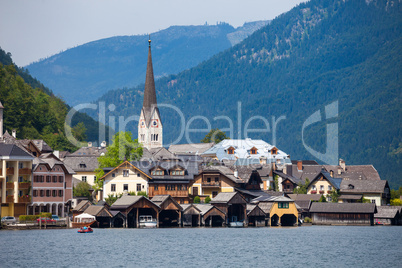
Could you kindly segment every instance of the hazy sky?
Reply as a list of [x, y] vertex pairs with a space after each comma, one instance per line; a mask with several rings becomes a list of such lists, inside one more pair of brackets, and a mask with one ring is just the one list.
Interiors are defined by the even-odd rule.
[[241, 26], [245, 22], [272, 19], [278, 15], [289, 10], [300, 2], [305, 2], [305, 0], [0, 0], [0, 47], [7, 52], [11, 52], [14, 62], [20, 66], [24, 66], [34, 61], [57, 53], [63, 50], [95, 40], [120, 35], [134, 35], [152, 33], [169, 27], [173, 25], [190, 25], [215, 24], [219, 22], [226, 22], [235, 27]]

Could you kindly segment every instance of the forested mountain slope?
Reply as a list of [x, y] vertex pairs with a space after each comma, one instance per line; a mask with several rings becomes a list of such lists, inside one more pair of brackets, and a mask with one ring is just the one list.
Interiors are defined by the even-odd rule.
[[[383, 178], [389, 180], [392, 187], [402, 185], [401, 144], [401, 111], [402, 29], [401, 2], [388, 0], [313, 0], [302, 4], [275, 19], [267, 26], [259, 30], [239, 44], [217, 55], [196, 67], [178, 74], [160, 79], [156, 82], [158, 103], [173, 104], [181, 110], [187, 121], [194, 116], [204, 116], [210, 120], [212, 127], [227, 128], [230, 124], [225, 120], [214, 120], [215, 116], [225, 115], [232, 119], [235, 130], [232, 137], [237, 138], [238, 102], [241, 102], [242, 128], [254, 114], [268, 118], [270, 125], [270, 133], [255, 133], [249, 137], [263, 139], [276, 145], [282, 150], [290, 154], [292, 159], [315, 159], [302, 144], [302, 125], [311, 115], [320, 109], [322, 121], [305, 128], [304, 142], [315, 150], [324, 153], [326, 149], [326, 123], [338, 123], [339, 133], [339, 157], [345, 159], [347, 164], [373, 164]], [[139, 115], [142, 104], [143, 86], [133, 88], [110, 91], [98, 100], [115, 105], [117, 109], [109, 115], [120, 116]], [[164, 128], [164, 143], [168, 144], [177, 138], [182, 127], [180, 117], [171, 108], [160, 108]], [[326, 121], [325, 106], [337, 101], [339, 115]], [[275, 141], [273, 137], [272, 115], [277, 119], [282, 115], [287, 117], [277, 124]], [[191, 133], [192, 142], [198, 142], [206, 133]], [[193, 122], [192, 128], [205, 127], [205, 123], [200, 120]], [[250, 127], [263, 128], [262, 120], [251, 122]], [[137, 125], [133, 122], [127, 126], [135, 133]], [[153, 54], [155, 68], [159, 57]], [[180, 142], [188, 142], [184, 135]], [[147, 51], [143, 48], [144, 58]]]
[[[95, 100], [109, 90], [126, 87], [132, 87], [144, 82], [146, 65], [146, 53], [143, 53], [148, 43], [148, 35], [137, 35], [135, 36], [119, 36], [95, 41], [72, 48], [43, 60], [34, 63], [27, 66], [30, 73], [48, 86], [58, 95], [62, 96], [67, 103], [72, 105]], [[267, 20], [247, 23], [236, 29], [224, 22], [217, 25], [187, 26], [172, 26], [167, 29], [152, 33], [151, 38], [154, 45], [153, 52], [155, 56], [154, 71], [156, 78], [176, 73], [195, 66], [203, 61], [241, 41], [256, 30], [267, 24]]]

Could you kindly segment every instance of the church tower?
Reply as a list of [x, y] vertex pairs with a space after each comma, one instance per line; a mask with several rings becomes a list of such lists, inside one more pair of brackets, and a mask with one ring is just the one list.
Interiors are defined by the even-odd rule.
[[141, 111], [139, 123], [138, 128], [138, 140], [146, 149], [161, 147], [163, 146], [163, 129], [160, 114], [157, 105], [155, 86], [153, 71], [151, 51], [151, 41], [149, 37], [149, 45], [147, 66], [146, 75], [144, 94], [143, 106]]

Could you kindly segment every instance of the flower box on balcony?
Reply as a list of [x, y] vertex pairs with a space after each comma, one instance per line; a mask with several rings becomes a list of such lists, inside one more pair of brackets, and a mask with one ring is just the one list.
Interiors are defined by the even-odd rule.
[[328, 194], [332, 194], [332, 191], [330, 190], [327, 191]]
[[19, 185], [19, 189], [28, 189], [31, 185], [31, 183], [29, 182], [20, 182]]
[[13, 203], [14, 201], [14, 196], [12, 195], [8, 195], [6, 198], [6, 202], [9, 203]]
[[319, 192], [320, 194], [324, 194], [326, 192], [324, 190], [320, 190]]
[[312, 190], [311, 193], [312, 194], [316, 194], [318, 192], [316, 190]]
[[21, 203], [29, 203], [31, 199], [30, 195], [26, 195], [22, 196], [19, 196], [18, 198], [18, 202]]
[[14, 189], [14, 182], [7, 182], [6, 185], [6, 189]]

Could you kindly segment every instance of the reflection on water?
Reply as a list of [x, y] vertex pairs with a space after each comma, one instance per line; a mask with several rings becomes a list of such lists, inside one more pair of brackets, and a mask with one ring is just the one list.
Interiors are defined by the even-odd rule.
[[309, 227], [281, 228], [177, 228], [155, 229], [95, 229], [93, 234], [78, 234], [76, 229], [42, 230], [0, 231], [0, 267], [133, 267], [175, 267], [179, 266], [190, 267], [202, 266], [211, 267], [307, 267], [386, 267], [399, 266], [402, 260], [402, 227], [379, 226], [369, 227], [323, 226], [311, 226]]

